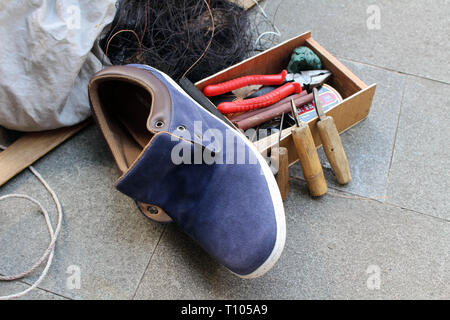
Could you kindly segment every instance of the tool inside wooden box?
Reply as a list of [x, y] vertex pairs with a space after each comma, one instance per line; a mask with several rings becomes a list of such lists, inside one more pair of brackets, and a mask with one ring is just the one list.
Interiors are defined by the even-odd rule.
[[[195, 84], [206, 96], [223, 95], [212, 100], [220, 111], [238, 128], [256, 130], [250, 139], [254, 142], [260, 152], [264, 154], [274, 154], [284, 148], [283, 152], [288, 154], [288, 166], [300, 160], [304, 172], [308, 173], [312, 165], [307, 155], [323, 144], [328, 159], [339, 183], [346, 184], [350, 182], [351, 176], [348, 161], [339, 134], [361, 121], [368, 116], [376, 85], [368, 86], [356, 76], [312, 38], [310, 32], [287, 41], [274, 48], [255, 56]], [[278, 77], [288, 80], [285, 70], [289, 64], [294, 51], [300, 47], [310, 50], [320, 59], [322, 68], [315, 76], [321, 76], [322, 80], [315, 84], [309, 83], [305, 84], [305, 76], [301, 82], [300, 90], [293, 85], [289, 85], [282, 82], [276, 83]], [[307, 179], [309, 190], [317, 190], [310, 195], [322, 195], [326, 193], [326, 184], [324, 180], [316, 183], [313, 179]], [[268, 93], [261, 89], [260, 95], [250, 96], [263, 85], [268, 85], [264, 81], [281, 86], [269, 88]], [[297, 110], [298, 117], [297, 122], [293, 112], [287, 117], [281, 117], [286, 113], [290, 113], [289, 104], [294, 106], [292, 110]], [[254, 119], [264, 113], [257, 122], [247, 121], [246, 114], [255, 114]], [[279, 182], [280, 190], [286, 189], [287, 179], [277, 179], [285, 182]], [[266, 111], [278, 104], [278, 112], [272, 113]], [[315, 168], [322, 169], [316, 155]], [[257, 84], [260, 86], [239, 89], [249, 84]], [[299, 128], [300, 122], [305, 124], [300, 131], [294, 128]], [[279, 133], [279, 127], [288, 127]], [[303, 139], [301, 135], [307, 133], [308, 138]], [[265, 99], [257, 98], [266, 93]], [[288, 119], [279, 125], [282, 118]], [[311, 93], [313, 87], [319, 87], [315, 91]], [[285, 172], [287, 168], [276, 168]], [[323, 76], [327, 71], [332, 74]], [[232, 94], [228, 92], [238, 88]], [[286, 103], [286, 109], [280, 106]], [[263, 134], [258, 134], [262, 128]], [[294, 138], [293, 132], [297, 132]]]
[[[327, 80], [328, 84], [338, 91], [343, 100], [325, 112], [335, 119], [337, 131], [341, 133], [365, 119], [368, 116], [377, 84], [367, 85], [355, 75], [336, 58], [311, 37], [311, 32], [307, 32], [301, 35], [286, 41], [275, 47], [228, 68], [195, 84], [199, 90], [203, 90], [206, 86], [221, 83], [241, 77], [259, 74], [263, 75], [280, 73], [289, 63], [292, 53], [297, 47], [305, 46], [311, 49], [321, 60], [323, 69], [329, 70], [332, 74], [331, 78]], [[275, 133], [254, 143], [261, 152], [266, 152], [277, 144], [278, 138]], [[291, 128], [285, 128], [280, 143], [282, 147], [287, 147], [289, 151], [294, 151], [295, 147], [290, 136]], [[310, 127], [316, 147], [320, 147], [322, 143], [316, 128], [317, 117], [307, 121]], [[289, 152], [289, 161], [291, 165], [298, 161], [295, 152]]]

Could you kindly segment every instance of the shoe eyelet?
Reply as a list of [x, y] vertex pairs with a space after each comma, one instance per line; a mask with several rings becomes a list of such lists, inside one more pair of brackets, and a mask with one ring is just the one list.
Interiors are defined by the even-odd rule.
[[164, 126], [165, 123], [161, 120], [157, 120], [159, 121], [156, 121], [155, 126], [156, 128], [160, 128]]
[[148, 206], [146, 209], [148, 213], [153, 215], [158, 214], [159, 210], [156, 207], [152, 206]]
[[177, 128], [178, 131], [185, 131], [186, 129], [187, 128], [183, 125], [179, 125]]

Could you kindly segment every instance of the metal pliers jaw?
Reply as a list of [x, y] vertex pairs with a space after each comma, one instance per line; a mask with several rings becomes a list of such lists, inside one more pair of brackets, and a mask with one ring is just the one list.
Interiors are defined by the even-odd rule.
[[331, 77], [332, 73], [328, 70], [312, 70], [308, 71], [302, 71], [298, 73], [293, 74], [293, 73], [287, 75], [285, 79], [286, 82], [297, 82], [301, 84], [304, 90], [310, 91], [314, 88], [320, 86], [324, 83]]

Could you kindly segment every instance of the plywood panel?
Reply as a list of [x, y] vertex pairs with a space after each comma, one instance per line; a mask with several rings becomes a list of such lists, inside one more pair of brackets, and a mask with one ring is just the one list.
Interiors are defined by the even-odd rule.
[[89, 121], [86, 121], [82, 123], [74, 126], [49, 131], [29, 133], [26, 133], [12, 144], [5, 150], [0, 153], [0, 186], [1, 186], [22, 171], [72, 136], [83, 128], [88, 125]]
[[[233, 2], [244, 8], [246, 10], [247, 10], [251, 8], [255, 5], [255, 2], [252, 0], [232, 0], [229, 2]], [[262, 0], [257, 0], [255, 1], [259, 2]]]
[[[346, 99], [340, 104], [326, 112], [326, 114], [334, 118], [338, 132], [342, 133], [354, 126], [364, 119], [368, 116], [376, 88], [376, 84], [374, 84]], [[295, 151], [295, 147], [291, 135], [291, 128], [283, 130], [280, 146], [288, 148], [289, 160], [290, 166], [299, 160], [298, 159]], [[277, 145], [278, 141], [278, 135], [275, 134], [255, 142], [257, 149], [263, 154], [267, 154], [271, 148]], [[316, 126], [317, 118], [316, 118], [308, 122], [317, 148], [321, 146], [320, 136]]]

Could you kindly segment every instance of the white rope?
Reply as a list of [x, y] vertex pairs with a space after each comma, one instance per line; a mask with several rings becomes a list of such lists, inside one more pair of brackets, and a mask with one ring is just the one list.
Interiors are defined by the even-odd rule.
[[261, 33], [255, 41], [255, 47], [258, 48], [259, 48], [259, 44], [261, 40], [264, 36], [272, 34], [278, 37], [281, 37], [281, 33], [277, 27], [269, 18], [266, 12], [265, 11], [258, 2], [257, 0], [253, 0], [253, 1], [259, 9], [264, 18], [266, 19], [273, 28], [276, 31], [269, 31]]
[[[38, 261], [28, 270], [20, 274], [5, 276], [0, 276], [0, 281], [11, 281], [21, 279], [29, 275], [47, 259], [47, 262], [44, 269], [38, 279], [27, 289], [18, 293], [5, 296], [0, 296], [0, 300], [7, 300], [19, 298], [25, 295], [37, 287], [42, 281], [45, 278], [52, 263], [54, 255], [55, 244], [61, 229], [63, 213], [61, 204], [56, 194], [39, 173], [30, 165], [29, 169], [43, 185], [50, 194], [56, 206], [58, 217], [57, 225], [54, 231], [48, 214], [48, 213], [39, 201], [29, 196], [21, 194], [11, 194], [0, 197], [0, 201], [10, 198], [18, 198], [27, 200], [37, 205], [44, 217], [46, 222], [47, 228], [49, 232], [51, 241], [47, 249]], [[0, 149], [3, 150], [7, 148], [4, 146], [0, 145]]]

